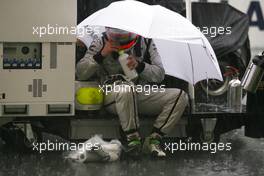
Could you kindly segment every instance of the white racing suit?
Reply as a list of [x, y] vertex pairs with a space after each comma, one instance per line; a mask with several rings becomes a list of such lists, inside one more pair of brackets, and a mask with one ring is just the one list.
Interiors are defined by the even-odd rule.
[[[127, 135], [138, 131], [139, 123], [138, 114], [157, 115], [156, 119], [153, 126], [153, 133], [157, 133], [163, 136], [164, 135], [170, 132], [180, 118], [186, 107], [188, 100], [187, 94], [183, 91], [179, 89], [173, 88], [167, 89], [167, 88], [162, 91], [151, 91], [147, 93], [143, 91], [112, 91], [106, 94], [104, 100], [105, 108], [110, 112], [118, 115], [123, 130]], [[100, 54], [105, 42], [105, 38], [102, 34], [101, 36], [95, 36], [93, 41], [88, 49], [86, 55], [77, 64], [76, 74], [79, 80], [86, 80], [96, 74], [100, 77], [101, 82], [108, 82], [108, 78], [110, 75], [123, 74], [122, 68], [118, 60], [113, 54], [104, 59]], [[138, 41], [140, 47], [141, 53], [145, 53], [148, 49], [149, 59], [149, 64], [145, 60], [145, 54], [142, 56], [136, 52], [135, 45], [129, 52], [134, 55], [139, 63], [136, 69], [139, 76], [134, 84], [125, 80], [110, 81], [111, 83], [115, 82], [115, 86], [119, 86], [122, 87], [126, 85], [140, 85], [144, 86], [150, 83], [160, 83], [164, 78], [165, 73], [160, 56], [152, 40], [147, 40], [140, 37]], [[158, 90], [161, 90], [159, 86]], [[152, 42], [148, 44], [147, 42]]]

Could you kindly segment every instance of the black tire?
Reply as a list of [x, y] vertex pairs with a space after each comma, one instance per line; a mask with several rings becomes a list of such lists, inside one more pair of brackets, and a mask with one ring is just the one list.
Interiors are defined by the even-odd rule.
[[[33, 145], [32, 144], [33, 141], [29, 141], [25, 135], [21, 130], [17, 128], [11, 123], [10, 123], [1, 127], [0, 130], [1, 137], [4, 141], [5, 142], [5, 146], [9, 149], [21, 152], [32, 152]], [[35, 135], [36, 141], [34, 142], [40, 142], [42, 139], [42, 133], [33, 129], [34, 137]]]

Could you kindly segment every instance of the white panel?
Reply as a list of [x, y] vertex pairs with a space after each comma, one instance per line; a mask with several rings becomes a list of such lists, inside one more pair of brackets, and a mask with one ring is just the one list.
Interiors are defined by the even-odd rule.
[[1, 25], [0, 32], [0, 41], [21, 42], [28, 42], [32, 41], [49, 42], [53, 41], [54, 42], [62, 41], [73, 42], [75, 41], [75, 35], [45, 35], [41, 37], [38, 35], [33, 35], [33, 28], [45, 26], [46, 28], [49, 25], [55, 29], [56, 26], [66, 27], [69, 29], [76, 26], [77, 6], [77, 0], [0, 0], [0, 21]]
[[[71, 104], [71, 112], [68, 114], [56, 114], [62, 116], [74, 114], [74, 91], [75, 69], [75, 43], [76, 37], [73, 35], [63, 34], [53, 35], [46, 35], [42, 37], [33, 34], [33, 26], [45, 26], [49, 25], [54, 26], [67, 26], [69, 29], [76, 26], [77, 12], [77, 1], [75, 0], [17, 0], [1, 0], [0, 3], [0, 64], [0, 93], [5, 93], [5, 99], [0, 99], [0, 116], [3, 116], [3, 105], [28, 105], [29, 109], [28, 114], [17, 115], [20, 116], [43, 116], [47, 115], [47, 104], [60, 104], [64, 105]], [[3, 69], [2, 62], [3, 64], [3, 42], [14, 42], [12, 47], [17, 45], [14, 43], [25, 42], [33, 43], [37, 42], [41, 43], [42, 47], [41, 55], [42, 65], [41, 69], [19, 69], [15, 68], [9, 69]], [[51, 43], [56, 45], [55, 46], [57, 67], [53, 68], [50, 67], [51, 63]], [[35, 86], [33, 85], [34, 79], [40, 80]], [[29, 85], [31, 85], [33, 90], [29, 92]], [[27, 57], [26, 55], [17, 55], [18, 58], [22, 56]], [[10, 58], [15, 56], [8, 55], [7, 57]], [[57, 116], [54, 113], [52, 116]], [[38, 96], [33, 96], [34, 94]]]
[[[3, 43], [0, 42], [0, 69], [2, 69], [3, 63]], [[1, 89], [0, 88], [0, 90], [1, 90]], [[1, 93], [1, 92], [0, 91], [0, 93]]]

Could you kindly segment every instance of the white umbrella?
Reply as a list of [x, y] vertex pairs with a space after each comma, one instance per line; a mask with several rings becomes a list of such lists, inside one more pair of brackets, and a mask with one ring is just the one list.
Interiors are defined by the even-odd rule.
[[202, 80], [207, 79], [217, 79], [222, 81], [222, 75], [214, 52], [210, 44], [204, 35], [190, 22], [188, 20], [177, 13], [158, 5], [149, 5], [133, 0], [128, 0], [124, 1], [120, 1], [112, 3], [107, 7], [95, 12], [78, 25], [78, 27], [89, 26], [104, 26], [116, 28], [136, 33], [146, 38], [152, 38], [156, 44], [164, 66], [166, 74], [185, 80], [193, 85]]

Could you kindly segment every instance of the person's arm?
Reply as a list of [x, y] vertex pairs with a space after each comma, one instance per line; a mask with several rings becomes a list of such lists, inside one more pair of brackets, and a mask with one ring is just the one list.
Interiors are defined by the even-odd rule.
[[153, 82], [158, 83], [162, 82], [165, 76], [165, 71], [162, 64], [161, 59], [161, 58], [153, 41], [152, 39], [149, 47], [149, 51], [151, 64], [145, 63], [147, 62], [139, 62], [136, 68], [136, 70], [140, 76], [140, 77], [149, 82]]
[[77, 63], [76, 74], [79, 80], [86, 80], [92, 76], [96, 72], [99, 67], [100, 64], [102, 64], [104, 59], [110, 54], [114, 51], [115, 51], [119, 50], [108, 41], [102, 41], [105, 39], [101, 38], [95, 38], [89, 47], [83, 59], [82, 59]]
[[99, 67], [99, 62], [96, 61], [97, 56], [103, 46], [103, 43], [101, 39], [99, 38], [95, 38], [92, 42], [90, 46], [88, 48], [85, 55], [77, 64], [76, 69], [76, 73], [78, 80], [86, 80], [93, 76]]

